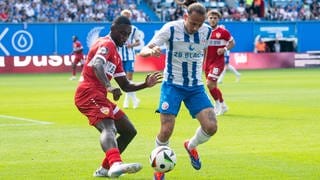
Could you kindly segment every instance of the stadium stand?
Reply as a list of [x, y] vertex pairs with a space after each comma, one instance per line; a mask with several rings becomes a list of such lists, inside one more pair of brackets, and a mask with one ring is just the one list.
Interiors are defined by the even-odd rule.
[[[132, 11], [134, 22], [163, 21], [168, 21], [182, 18], [183, 8], [175, 4], [173, 0], [0, 0], [0, 22], [9, 22], [13, 23], [28, 22], [111, 22], [115, 16], [119, 15], [121, 10], [128, 9]], [[263, 20], [282, 21], [313, 20], [320, 20], [320, 2], [317, 0], [199, 0], [209, 9], [213, 8], [219, 10], [223, 16], [221, 21], [259, 21]]]

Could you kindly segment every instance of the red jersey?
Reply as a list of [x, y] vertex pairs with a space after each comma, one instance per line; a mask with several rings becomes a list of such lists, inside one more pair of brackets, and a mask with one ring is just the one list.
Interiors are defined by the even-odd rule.
[[[204, 67], [206, 75], [210, 74], [214, 71], [216, 73], [213, 73], [219, 76], [223, 69], [225, 64], [224, 58], [224, 54], [220, 55], [217, 54], [218, 47], [219, 48], [224, 48], [231, 39], [232, 41], [232, 36], [228, 30], [219, 26], [216, 27], [216, 28], [212, 30], [212, 33], [209, 41], [209, 45], [207, 51], [207, 55], [205, 61]], [[214, 68], [219, 68], [219, 70], [214, 70]]]
[[112, 39], [108, 36], [100, 38], [91, 46], [83, 70], [82, 75], [84, 79], [80, 84], [80, 86], [86, 86], [91, 87], [93, 86], [103, 92], [106, 92], [106, 89], [103, 84], [99, 81], [94, 72], [91, 64], [91, 60], [96, 56], [98, 56], [103, 59], [105, 60], [104, 68], [106, 77], [110, 80], [114, 77], [121, 76], [125, 76], [125, 72], [124, 72], [120, 55], [118, 53], [117, 48], [115, 44]]
[[106, 98], [107, 91], [105, 86], [100, 82], [95, 73], [92, 66], [92, 59], [96, 57], [102, 58], [106, 62], [103, 64], [106, 77], [110, 80], [114, 77], [125, 76], [120, 55], [118, 54], [117, 47], [109, 35], [98, 39], [91, 47], [88, 54], [82, 73], [83, 79], [79, 84], [75, 96], [75, 103], [79, 110], [89, 118], [90, 124], [94, 124], [102, 119], [106, 118], [117, 119], [121, 117], [124, 113], [112, 102]]
[[77, 41], [73, 42], [73, 54], [77, 55], [78, 54], [82, 54], [83, 48], [82, 43], [81, 45], [80, 41]]

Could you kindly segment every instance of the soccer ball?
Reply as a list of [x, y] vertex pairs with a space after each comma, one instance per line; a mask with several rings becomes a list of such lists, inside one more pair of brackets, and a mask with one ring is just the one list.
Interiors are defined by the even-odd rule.
[[175, 167], [176, 163], [176, 155], [172, 149], [170, 147], [166, 146], [160, 146], [156, 148], [151, 152], [150, 159], [149, 158], [151, 166], [156, 171], [165, 173], [171, 171]]

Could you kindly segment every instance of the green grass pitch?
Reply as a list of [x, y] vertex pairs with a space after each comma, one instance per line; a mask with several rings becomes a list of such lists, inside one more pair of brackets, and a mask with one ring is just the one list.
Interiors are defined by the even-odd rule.
[[[198, 147], [203, 166], [198, 172], [191, 167], [188, 156], [183, 147], [184, 140], [191, 137], [198, 126], [198, 122], [190, 117], [184, 106], [177, 117], [175, 130], [170, 142], [177, 155], [177, 164], [174, 170], [166, 174], [166, 178], [170, 180], [182, 180], [191, 179], [196, 180], [227, 179], [315, 179], [320, 179], [320, 69], [279, 69], [275, 70], [241, 70], [242, 77], [239, 83], [235, 82], [231, 72], [227, 72], [224, 82], [220, 86], [229, 107], [229, 113], [218, 117], [219, 127], [217, 134], [208, 142]], [[6, 180], [27, 179], [63, 179], [67, 180], [96, 179], [91, 175], [99, 165], [104, 155], [99, 144], [99, 135], [95, 128], [89, 126], [86, 117], [79, 113], [73, 103], [73, 96], [78, 81], [68, 81], [69, 74], [38, 74], [0, 75], [0, 179]], [[122, 155], [124, 162], [141, 162], [144, 167], [140, 172], [120, 177], [122, 179], [151, 180], [153, 172], [149, 164], [149, 155], [154, 146], [154, 140], [159, 128], [159, 115], [154, 112], [158, 104], [160, 84], [153, 88], [143, 90], [137, 93], [142, 102], [137, 110], [127, 109], [125, 111], [137, 128], [138, 134]], [[145, 73], [135, 73], [135, 81], [140, 81], [144, 79]], [[122, 105], [122, 98], [118, 104]]]

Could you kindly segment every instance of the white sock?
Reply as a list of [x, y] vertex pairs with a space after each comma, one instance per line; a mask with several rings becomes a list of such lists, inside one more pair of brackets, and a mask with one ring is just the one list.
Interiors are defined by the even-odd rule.
[[240, 76], [240, 74], [230, 63], [228, 66], [228, 69], [232, 71], [236, 76]]
[[129, 103], [129, 93], [125, 93], [124, 103], [127, 104]]
[[169, 146], [169, 141], [165, 142], [161, 142], [158, 138], [159, 137], [156, 137], [155, 144], [156, 147], [163, 146]]
[[224, 102], [220, 102], [221, 107], [226, 106], [225, 102], [223, 101]]
[[217, 101], [216, 99], [215, 103], [215, 107], [218, 108], [220, 108], [221, 104], [218, 99]]
[[130, 92], [130, 96], [133, 102], [136, 102], [137, 101], [136, 92]]
[[203, 131], [201, 127], [198, 127], [195, 133], [195, 134], [190, 140], [188, 145], [188, 149], [192, 149], [196, 147], [201, 144], [205, 143], [206, 142], [210, 139], [211, 135], [210, 137], [205, 131]]

